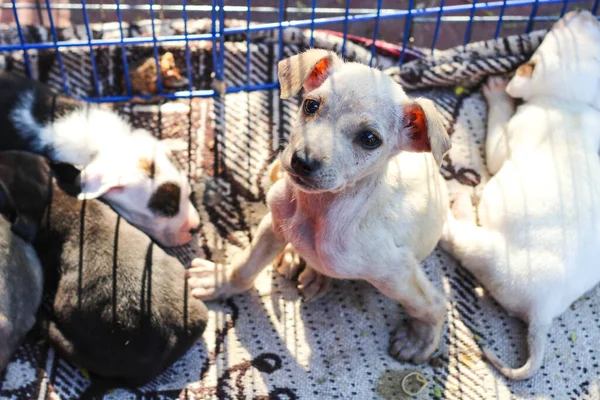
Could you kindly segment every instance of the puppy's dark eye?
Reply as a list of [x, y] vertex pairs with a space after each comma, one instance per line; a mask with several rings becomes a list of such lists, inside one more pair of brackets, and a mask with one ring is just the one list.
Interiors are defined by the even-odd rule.
[[358, 137], [358, 140], [360, 144], [363, 148], [368, 149], [370, 150], [375, 149], [381, 145], [381, 141], [373, 132], [367, 131], [363, 131], [365, 132], [360, 133]]
[[318, 111], [320, 104], [319, 102], [313, 99], [306, 99], [303, 104], [303, 109], [305, 113], [309, 114], [313, 114], [317, 111]]

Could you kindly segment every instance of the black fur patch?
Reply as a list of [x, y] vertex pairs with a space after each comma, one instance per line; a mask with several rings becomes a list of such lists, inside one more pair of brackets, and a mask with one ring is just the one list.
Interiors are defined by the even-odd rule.
[[177, 183], [168, 182], [160, 185], [150, 198], [148, 206], [151, 211], [157, 215], [167, 217], [172, 217], [178, 214], [181, 193], [181, 189]]
[[[46, 126], [62, 115], [66, 115], [76, 109], [83, 107], [85, 103], [79, 101], [57, 93], [45, 85], [15, 73], [0, 71], [0, 125], [2, 129], [2, 141], [0, 141], [0, 150], [19, 150], [30, 151], [34, 150], [34, 144], [37, 140], [39, 132], [22, 132], [20, 126], [15, 126], [11, 116], [15, 109], [21, 107], [24, 95], [32, 96], [31, 113], [35, 121], [42, 126]], [[41, 152], [45, 156], [50, 149]]]

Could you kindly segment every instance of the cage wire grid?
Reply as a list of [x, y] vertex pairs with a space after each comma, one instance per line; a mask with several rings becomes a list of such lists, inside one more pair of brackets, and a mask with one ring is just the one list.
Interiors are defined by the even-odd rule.
[[[403, 21], [399, 65], [404, 63], [412, 25], [420, 23], [436, 23], [430, 47], [432, 52], [436, 48], [442, 23], [466, 23], [463, 45], [470, 43], [474, 22], [495, 23], [493, 38], [499, 38], [504, 22], [509, 21], [523, 24], [525, 32], [530, 32], [536, 22], [556, 21], [565, 14], [569, 5], [586, 2], [583, 0], [508, 0], [485, 2], [470, 0], [464, 4], [446, 5], [447, 0], [439, 0], [438, 6], [426, 7], [411, 0], [404, 1], [405, 8], [383, 8], [383, 0], [377, 0], [376, 8], [366, 8], [352, 7], [352, 0], [346, 0], [344, 7], [319, 7], [316, 0], [311, 0], [310, 7], [288, 6], [287, 0], [273, 0], [274, 6], [253, 6], [252, 0], [247, 0], [246, 5], [226, 5], [224, 0], [212, 0], [210, 5], [188, 4], [188, 0], [182, 0], [180, 4], [166, 4], [153, 0], [148, 0], [146, 4], [126, 4], [120, 0], [112, 2], [89, 2], [82, 0], [78, 3], [57, 2], [36, 0], [37, 4], [15, 0], [0, 4], [0, 10], [11, 10], [18, 31], [19, 43], [0, 45], [0, 53], [19, 51], [23, 53], [27, 74], [31, 76], [29, 51], [54, 49], [62, 77], [62, 90], [69, 95], [69, 86], [60, 50], [64, 48], [85, 47], [89, 48], [95, 94], [83, 100], [94, 102], [109, 102], [128, 101], [135, 97], [145, 99], [153, 96], [136, 95], [132, 91], [126, 47], [151, 44], [156, 66], [158, 96], [168, 99], [199, 97], [211, 97], [226, 93], [275, 89], [279, 87], [277, 82], [250, 83], [251, 53], [246, 58], [246, 84], [223, 89], [194, 89], [191, 78], [190, 41], [211, 41], [215, 81], [222, 81], [225, 68], [225, 35], [244, 34], [249, 45], [252, 40], [252, 34], [258, 32], [277, 31], [279, 39], [279, 55], [283, 54], [283, 35], [286, 28], [310, 28], [310, 45], [314, 45], [314, 33], [316, 29], [336, 24], [343, 24], [341, 55], [345, 54], [349, 26], [369, 22], [374, 23], [373, 35], [370, 39], [371, 65], [375, 56], [380, 24], [382, 20], [394, 20]], [[98, 70], [94, 49], [107, 46], [120, 46], [127, 94], [117, 96], [104, 94], [99, 84]], [[162, 84], [159, 59], [159, 45], [166, 44], [185, 43], [187, 88], [173, 93], [165, 92]], [[46, 16], [52, 36], [52, 42], [26, 43], [19, 12], [33, 9]], [[52, 13], [61, 10], [80, 12], [85, 26], [86, 37], [79, 40], [60, 40]], [[103, 13], [108, 11], [115, 12], [120, 37], [107, 39], [93, 37], [90, 27], [90, 11]], [[125, 37], [123, 13], [127, 11], [149, 12], [152, 36]], [[184, 26], [183, 35], [156, 35], [156, 25], [162, 21], [157, 15], [167, 11], [180, 13]], [[188, 32], [188, 21], [194, 18], [189, 14], [196, 15], [210, 14], [211, 32], [194, 34]], [[234, 13], [246, 13], [246, 27], [224, 27], [225, 14]], [[538, 15], [539, 7], [548, 5], [561, 5], [561, 13], [554, 15]], [[275, 14], [279, 19], [275, 22], [252, 23], [253, 16], [259, 14]], [[507, 10], [519, 7], [530, 7], [529, 15], [507, 15]], [[591, 11], [597, 16], [600, 0], [594, 0]], [[475, 14], [484, 10], [490, 15], [480, 16]], [[289, 19], [290, 14], [303, 17], [299, 19]]]

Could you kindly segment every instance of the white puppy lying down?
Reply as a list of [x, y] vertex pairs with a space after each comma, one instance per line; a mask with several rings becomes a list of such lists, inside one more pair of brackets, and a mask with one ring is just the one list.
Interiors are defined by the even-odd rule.
[[411, 323], [400, 327], [391, 339], [390, 353], [398, 359], [424, 362], [438, 346], [445, 313], [444, 296], [429, 282], [419, 263], [429, 255], [439, 240], [447, 213], [447, 188], [438, 170], [441, 159], [451, 144], [440, 117], [431, 101], [424, 99], [410, 99], [399, 85], [379, 71], [357, 63], [345, 63], [332, 52], [314, 49], [279, 62], [281, 98], [289, 98], [305, 87], [306, 93], [287, 147], [279, 158], [286, 177], [273, 184], [266, 198], [271, 212], [262, 220], [251, 244], [236, 261], [218, 274], [214, 265], [203, 260], [195, 260], [189, 273], [194, 295], [202, 299], [230, 296], [250, 289], [256, 276], [290, 243], [317, 273], [337, 278], [367, 280], [386, 295], [400, 302], [412, 318]]
[[[442, 244], [458, 258], [483, 284], [503, 307], [528, 323], [529, 359], [523, 367], [512, 369], [485, 349], [486, 358], [506, 376], [515, 379], [527, 379], [542, 365], [546, 335], [553, 319], [567, 309], [571, 303], [600, 281], [600, 161], [598, 155], [600, 148], [600, 23], [587, 11], [569, 13], [553, 27], [528, 63], [521, 66], [506, 88], [503, 78], [490, 78], [484, 90], [489, 107], [486, 153], [489, 170], [494, 175], [484, 189], [478, 207], [479, 227], [468, 196], [458, 198], [453, 207], [455, 219], [451, 215], [444, 231]], [[509, 96], [526, 100], [515, 112], [513, 102]]]

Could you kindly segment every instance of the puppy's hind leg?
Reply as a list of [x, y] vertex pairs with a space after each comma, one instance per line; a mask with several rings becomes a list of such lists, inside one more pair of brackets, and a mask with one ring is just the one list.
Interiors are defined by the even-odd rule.
[[473, 210], [467, 207], [471, 204], [463, 198], [459, 196], [453, 206], [453, 213], [449, 211], [447, 219], [443, 229], [440, 245], [443, 249], [455, 257], [461, 264], [465, 268], [475, 275], [484, 285], [490, 281], [489, 275], [493, 274], [494, 261], [496, 260], [497, 249], [502, 245], [503, 239], [497, 234], [477, 225], [475, 221], [475, 215]]
[[507, 124], [515, 111], [514, 101], [505, 91], [508, 81], [505, 77], [493, 76], [488, 78], [482, 89], [485, 98], [488, 104], [488, 115], [486, 145], [485, 144], [487, 166], [491, 175], [496, 174], [508, 156], [508, 138], [505, 131]]
[[407, 323], [400, 325], [390, 338], [389, 354], [400, 361], [410, 361], [416, 363], [425, 362], [438, 347], [445, 315], [445, 297], [433, 285], [422, 270], [420, 265], [413, 255], [407, 253], [402, 256], [401, 264], [387, 269], [390, 274], [367, 280], [387, 296], [396, 300], [402, 305], [411, 318]]
[[299, 282], [298, 288], [305, 302], [309, 302], [317, 300], [325, 296], [330, 291], [332, 282], [332, 278], [322, 274], [315, 270], [308, 264], [298, 278]]

